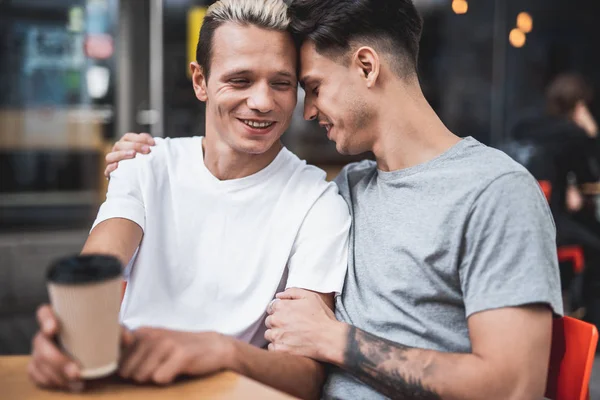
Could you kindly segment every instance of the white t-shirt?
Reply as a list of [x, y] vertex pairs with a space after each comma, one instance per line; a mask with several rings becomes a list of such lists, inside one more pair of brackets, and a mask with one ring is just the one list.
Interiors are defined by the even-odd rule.
[[284, 147], [268, 166], [255, 174], [239, 179], [221, 181], [214, 177], [203, 163], [202, 137], [172, 139], [157, 139], [150, 155], [137, 155], [135, 159], [120, 162], [117, 170], [112, 173], [105, 203], [101, 206], [94, 226], [111, 218], [126, 218], [138, 224], [145, 233], [132, 265], [120, 317], [123, 324], [132, 329], [148, 326], [190, 331], [214, 330], [260, 346], [264, 345], [264, 321], [266, 308], [277, 292], [289, 287], [297, 287], [324, 293], [341, 292], [347, 267], [348, 235], [351, 220], [346, 203], [340, 196], [336, 185], [325, 181], [325, 173], [316, 167], [307, 165]]

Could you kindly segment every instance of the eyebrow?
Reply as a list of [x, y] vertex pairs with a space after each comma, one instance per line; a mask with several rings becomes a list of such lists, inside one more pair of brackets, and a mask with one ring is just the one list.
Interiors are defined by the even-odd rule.
[[311, 82], [317, 80], [309, 75], [306, 76], [302, 77], [302, 79], [299, 79], [299, 83], [303, 90], [304, 88], [305, 90], [306, 85], [310, 84]]
[[[253, 73], [253, 71], [246, 69], [236, 69], [238, 70], [233, 70], [225, 73], [224, 76], [227, 77], [238, 75], [251, 74]], [[275, 72], [275, 75], [289, 77], [289, 78], [293, 78], [295, 74], [290, 73], [292, 72], [282, 70]]]
[[278, 75], [279, 75], [292, 78], [296, 75], [288, 71], [279, 71], [275, 74]]
[[237, 75], [241, 75], [251, 73], [251, 71], [246, 69], [236, 69], [238, 70], [227, 71], [223, 76], [229, 77], [230, 76]]

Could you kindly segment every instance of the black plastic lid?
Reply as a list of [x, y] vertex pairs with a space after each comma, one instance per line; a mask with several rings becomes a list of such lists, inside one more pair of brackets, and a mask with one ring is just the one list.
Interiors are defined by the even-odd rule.
[[81, 284], [98, 282], [115, 278], [122, 274], [122, 266], [119, 260], [113, 256], [105, 255], [75, 255], [56, 260], [49, 267], [47, 273], [47, 281], [60, 284]]

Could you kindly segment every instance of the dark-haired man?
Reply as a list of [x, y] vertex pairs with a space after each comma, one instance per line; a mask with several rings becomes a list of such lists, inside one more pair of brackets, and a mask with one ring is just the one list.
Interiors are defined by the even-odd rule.
[[356, 154], [372, 150], [377, 163], [367, 161], [347, 166], [335, 180], [352, 213], [349, 265], [343, 292], [337, 297], [335, 314], [311, 292], [295, 289], [286, 290], [270, 305], [265, 336], [270, 342], [269, 350], [302, 355], [333, 364], [324, 392], [325, 399], [370, 399], [386, 397], [408, 399], [539, 399], [544, 393], [550, 349], [552, 315], [562, 313], [553, 224], [545, 199], [532, 175], [501, 152], [488, 148], [472, 138], [459, 139], [444, 126], [423, 96], [417, 77], [417, 58], [422, 22], [410, 0], [297, 0], [291, 2], [291, 26], [300, 46], [301, 61], [300, 80], [305, 90], [305, 119], [317, 119], [342, 154]]
[[539, 399], [544, 395], [550, 347], [552, 316], [562, 312], [553, 223], [544, 196], [534, 179], [526, 170], [499, 151], [484, 146], [472, 138], [460, 139], [447, 129], [425, 100], [418, 83], [416, 66], [422, 23], [410, 0], [296, 0], [291, 3], [291, 28], [301, 46], [301, 69], [299, 79], [305, 89], [305, 119], [318, 119], [342, 154], [357, 154], [371, 150], [377, 159], [349, 165], [335, 179], [353, 214], [349, 266], [344, 289], [336, 304], [336, 317], [311, 293], [291, 289], [277, 296], [282, 299], [271, 306], [267, 335], [272, 350], [291, 352], [334, 364], [325, 388], [325, 397], [342, 399], [387, 397], [407, 399]]

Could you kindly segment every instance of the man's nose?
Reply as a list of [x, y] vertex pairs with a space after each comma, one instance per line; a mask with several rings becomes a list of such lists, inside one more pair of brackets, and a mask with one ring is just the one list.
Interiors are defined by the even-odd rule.
[[318, 114], [318, 110], [314, 105], [314, 103], [306, 98], [305, 97], [304, 106], [304, 119], [307, 120], [313, 120], [317, 118]]
[[274, 110], [274, 100], [272, 95], [271, 88], [266, 84], [256, 84], [252, 90], [248, 99], [248, 106], [253, 110], [255, 110], [261, 113], [266, 113]]

